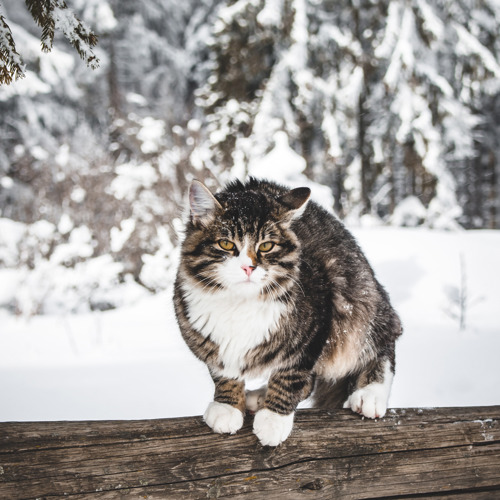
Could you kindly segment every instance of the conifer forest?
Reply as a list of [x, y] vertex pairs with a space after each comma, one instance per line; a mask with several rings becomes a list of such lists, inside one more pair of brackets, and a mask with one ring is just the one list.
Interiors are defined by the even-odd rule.
[[[262, 173], [298, 184], [307, 178], [330, 209], [349, 224], [377, 224], [445, 229], [500, 229], [500, 2], [496, 0], [146, 0], [67, 0], [67, 7], [75, 16], [61, 15], [63, 1], [49, 0], [60, 16], [43, 18], [34, 1], [4, 0], [0, 1], [2, 72], [9, 57], [25, 75], [0, 86], [0, 268], [26, 268], [21, 290], [6, 299], [1, 306], [33, 314], [47, 311], [51, 292], [46, 278], [59, 274], [66, 308], [77, 311], [83, 294], [88, 308], [104, 310], [121, 304], [118, 283], [131, 294], [161, 290], [171, 282], [187, 186], [195, 177], [214, 190], [232, 178]], [[72, 25], [74, 19], [82, 20], [85, 27]]]

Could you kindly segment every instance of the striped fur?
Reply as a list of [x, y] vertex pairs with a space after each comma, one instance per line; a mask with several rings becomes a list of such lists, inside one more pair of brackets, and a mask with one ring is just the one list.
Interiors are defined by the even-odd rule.
[[236, 181], [213, 196], [201, 183], [194, 181], [190, 189], [190, 212], [174, 294], [175, 309], [183, 337], [196, 356], [207, 364], [215, 384], [214, 404], [207, 409], [205, 420], [216, 432], [235, 432], [245, 410], [245, 380], [257, 377], [268, 377], [268, 387], [251, 400], [252, 409], [258, 409], [253, 430], [263, 444], [277, 445], [288, 436], [296, 407], [314, 391], [313, 398], [317, 406], [325, 408], [348, 406], [369, 417], [381, 416], [386, 407], [395, 366], [395, 341], [402, 331], [398, 316], [353, 237], [338, 220], [310, 200], [307, 187], [291, 190], [270, 182], [251, 179], [244, 184]]

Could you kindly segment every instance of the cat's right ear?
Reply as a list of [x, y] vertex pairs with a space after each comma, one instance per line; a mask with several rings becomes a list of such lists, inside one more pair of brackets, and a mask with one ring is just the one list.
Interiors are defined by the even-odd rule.
[[193, 222], [202, 222], [212, 217], [216, 209], [221, 209], [222, 207], [206, 186], [199, 181], [193, 180], [189, 188], [189, 201], [191, 218]]

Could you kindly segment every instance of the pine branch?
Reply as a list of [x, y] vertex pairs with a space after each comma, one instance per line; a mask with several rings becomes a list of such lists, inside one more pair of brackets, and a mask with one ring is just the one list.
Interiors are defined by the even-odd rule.
[[25, 0], [29, 11], [35, 21], [42, 29], [41, 45], [44, 52], [49, 52], [52, 48], [56, 29], [60, 30], [68, 40], [88, 66], [94, 69], [98, 67], [99, 61], [92, 49], [97, 45], [97, 36], [79, 19], [75, 15], [72, 10], [67, 7], [66, 3], [62, 0]]
[[54, 10], [53, 18], [55, 23], [55, 27], [62, 31], [72, 46], [76, 49], [80, 56], [86, 63], [89, 66], [94, 69], [99, 66], [99, 61], [92, 49], [97, 45], [97, 36], [69, 10], [64, 2], [56, 2], [59, 4]]
[[52, 49], [54, 34], [55, 36], [55, 27], [52, 15], [55, 6], [53, 0], [25, 0], [29, 11], [35, 21], [42, 29], [41, 45], [44, 52], [48, 52]]
[[14, 80], [25, 77], [24, 69], [25, 69], [20, 56], [16, 49], [15, 43], [10, 29], [4, 17], [0, 14], [0, 85], [9, 84]]

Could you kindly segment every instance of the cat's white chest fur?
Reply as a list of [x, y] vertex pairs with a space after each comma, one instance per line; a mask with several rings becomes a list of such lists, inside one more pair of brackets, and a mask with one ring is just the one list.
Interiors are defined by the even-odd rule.
[[279, 320], [286, 306], [280, 302], [264, 301], [254, 294], [238, 294], [233, 291], [226, 290], [206, 292], [202, 290], [190, 289], [185, 295], [188, 307], [188, 313], [189, 319], [194, 328], [204, 336], [208, 337], [219, 346], [219, 354], [224, 366], [223, 370], [220, 375], [230, 378], [242, 378], [241, 371], [245, 365], [244, 360], [245, 356], [249, 351], [268, 339], [271, 332], [277, 327]]

